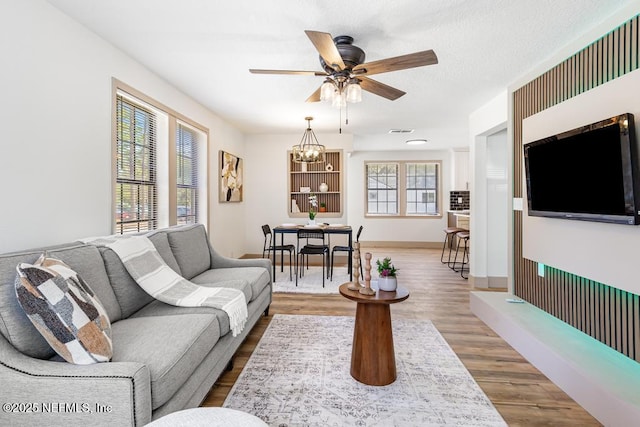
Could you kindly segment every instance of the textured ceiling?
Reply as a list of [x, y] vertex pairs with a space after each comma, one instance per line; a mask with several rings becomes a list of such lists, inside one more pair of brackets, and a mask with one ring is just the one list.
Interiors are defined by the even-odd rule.
[[428, 139], [438, 147], [466, 144], [468, 115], [506, 88], [508, 84], [629, 2], [621, 0], [352, 0], [348, 1], [288, 0], [245, 0], [226, 2], [206, 0], [47, 0], [52, 4], [149, 68], [173, 85], [246, 133], [303, 133], [306, 115], [315, 116], [312, 126], [316, 132], [337, 132], [340, 124], [339, 112], [326, 103], [304, 103], [305, 99], [322, 83], [322, 77], [249, 74], [248, 68], [321, 70], [317, 53], [303, 31], [308, 29], [352, 36], [371, 61], [433, 48], [440, 60], [437, 65], [376, 75], [376, 80], [408, 93], [394, 102], [363, 92], [363, 103], [350, 105], [349, 125], [342, 124], [343, 132], [378, 140], [391, 128], [417, 129], [411, 137]]

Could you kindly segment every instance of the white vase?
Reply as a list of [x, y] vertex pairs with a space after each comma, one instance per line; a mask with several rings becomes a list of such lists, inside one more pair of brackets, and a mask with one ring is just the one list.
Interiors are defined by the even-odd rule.
[[316, 225], [316, 220], [314, 219], [309, 219], [308, 221], [308, 225], [310, 225], [311, 226]]
[[328, 185], [324, 182], [319, 185], [319, 191], [323, 193], [326, 193], [328, 190]]
[[395, 291], [397, 287], [397, 281], [395, 276], [380, 276], [378, 279], [378, 289], [382, 291]]

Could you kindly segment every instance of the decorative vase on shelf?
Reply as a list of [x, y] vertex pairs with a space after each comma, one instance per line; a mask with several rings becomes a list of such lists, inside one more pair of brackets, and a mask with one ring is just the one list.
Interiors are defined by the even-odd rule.
[[324, 182], [319, 185], [319, 191], [323, 193], [329, 192], [328, 191], [328, 185]]
[[380, 276], [378, 279], [378, 289], [382, 291], [384, 291], [391, 292], [396, 290], [397, 288], [397, 280], [395, 276]]
[[311, 219], [311, 217], [308, 221], [308, 225], [311, 226], [312, 226], [316, 225], [316, 221], [315, 219]]

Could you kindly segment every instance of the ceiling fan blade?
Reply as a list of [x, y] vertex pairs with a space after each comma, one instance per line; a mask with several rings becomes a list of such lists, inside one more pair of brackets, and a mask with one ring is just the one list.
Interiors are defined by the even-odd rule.
[[367, 91], [388, 99], [390, 100], [394, 100], [406, 94], [406, 92], [400, 90], [387, 85], [366, 77], [362, 76], [358, 76], [357, 79], [360, 80], [360, 84], [361, 88]]
[[321, 91], [321, 87], [319, 87], [314, 93], [307, 98], [305, 102], [319, 102], [320, 100]]
[[437, 56], [433, 50], [425, 51], [399, 56], [357, 65], [353, 69], [354, 74], [359, 75], [360, 73], [370, 75], [378, 74], [393, 71], [430, 65], [437, 64], [438, 62]]
[[332, 36], [328, 33], [313, 31], [309, 30], [305, 30], [305, 32], [325, 62], [338, 71], [345, 69], [345, 65], [341, 56], [333, 40]]
[[323, 76], [327, 76], [327, 72], [315, 71], [311, 71], [289, 70], [276, 70], [254, 69], [249, 69], [250, 72], [256, 74], [274, 74], [297, 75], [304, 75]]

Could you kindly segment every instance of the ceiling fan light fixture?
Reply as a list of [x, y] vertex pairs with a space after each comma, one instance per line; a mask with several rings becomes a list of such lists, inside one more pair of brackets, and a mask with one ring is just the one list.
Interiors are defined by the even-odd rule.
[[321, 88], [320, 99], [321, 101], [325, 101], [332, 100], [334, 96], [336, 89], [335, 83], [330, 79], [326, 79], [322, 85]]
[[347, 93], [346, 97], [347, 102], [354, 103], [358, 103], [362, 101], [362, 89], [360, 85], [358, 80], [354, 78], [355, 79], [350, 79], [346, 89], [347, 89]]
[[344, 90], [340, 91], [336, 91], [334, 95], [334, 97], [332, 101], [332, 106], [336, 108], [341, 108], [339, 109], [346, 107], [347, 99], [346, 95]]
[[310, 121], [313, 120], [313, 117], [306, 117], [308, 124], [307, 128], [304, 133], [299, 144], [292, 147], [293, 162], [298, 163], [323, 163], [325, 160], [325, 147], [319, 143], [310, 125]]

